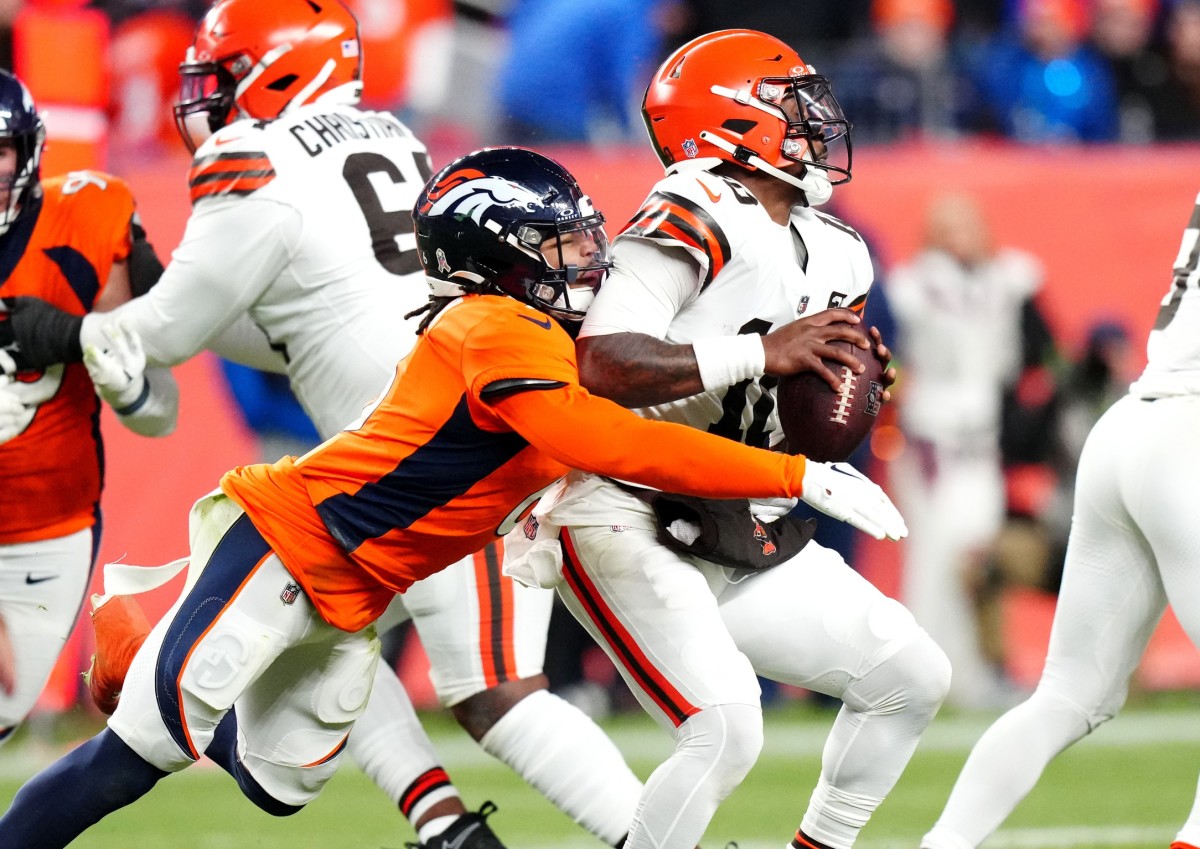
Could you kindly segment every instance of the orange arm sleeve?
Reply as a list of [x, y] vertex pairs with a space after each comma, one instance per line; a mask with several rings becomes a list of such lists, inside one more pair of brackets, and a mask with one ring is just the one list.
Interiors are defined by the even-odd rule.
[[576, 384], [552, 390], [519, 392], [491, 405], [504, 422], [535, 446], [567, 466], [680, 494], [714, 498], [800, 497], [806, 458], [758, 449], [682, 425], [646, 420], [610, 401], [594, 396]]

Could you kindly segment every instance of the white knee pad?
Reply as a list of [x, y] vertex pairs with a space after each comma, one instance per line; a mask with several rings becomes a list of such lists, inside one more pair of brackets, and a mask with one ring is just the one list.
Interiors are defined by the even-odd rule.
[[944, 651], [926, 633], [922, 632], [861, 678], [851, 683], [842, 694], [843, 701], [855, 711], [880, 714], [907, 712], [932, 718], [939, 708], [949, 689], [952, 674], [950, 663]]
[[764, 739], [761, 707], [734, 703], [708, 708], [689, 718], [678, 730], [676, 736], [676, 755], [686, 758], [707, 773], [717, 798], [723, 799], [736, 788], [749, 772], [760, 755]]

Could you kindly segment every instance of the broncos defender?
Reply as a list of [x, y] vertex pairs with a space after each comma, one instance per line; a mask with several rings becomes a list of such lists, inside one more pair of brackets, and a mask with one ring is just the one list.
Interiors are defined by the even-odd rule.
[[[117, 324], [79, 356], [87, 362], [23, 370], [0, 378], [0, 605], [0, 740], [6, 740], [33, 708], [75, 624], [88, 587], [99, 542], [103, 459], [97, 391], [113, 406], [122, 424], [144, 435], [166, 435], [174, 424], [176, 385], [165, 369], [146, 370], [136, 335]], [[83, 170], [41, 181], [39, 168], [46, 132], [31, 95], [19, 79], [0, 70], [0, 298], [39, 295], [71, 315], [109, 310], [152, 285], [162, 268], [145, 238], [128, 186], [115, 176]], [[23, 354], [16, 346], [0, 299], [0, 362]]]
[[572, 336], [563, 327], [579, 321], [609, 264], [602, 220], [571, 176], [553, 161], [524, 149], [491, 149], [469, 154], [434, 177], [416, 206], [417, 248], [435, 291], [413, 351], [400, 363], [381, 398], [357, 421], [303, 457], [234, 469], [192, 509], [191, 570], [182, 599], [139, 649], [108, 728], [25, 784], [0, 822], [0, 844], [34, 849], [66, 846], [92, 823], [143, 796], [158, 780], [207, 754], [231, 773], [249, 799], [276, 816], [293, 813], [314, 797], [333, 772], [369, 693], [380, 646], [374, 624], [394, 597], [509, 531], [545, 488], [571, 467], [680, 492], [713, 497], [799, 497], [881, 535], [901, 536], [904, 522], [878, 486], [801, 457], [756, 449], [676, 424], [647, 421], [579, 386]]
[[[788, 537], [791, 503], [701, 504], [635, 490], [600, 475], [582, 473], [538, 513], [562, 528], [566, 560], [559, 594], [606, 651], [644, 707], [674, 738], [677, 748], [647, 781], [626, 849], [692, 849], [701, 838], [717, 807], [750, 770], [763, 743], [758, 675], [837, 697], [844, 703], [827, 740], [820, 779], [790, 845], [795, 849], [847, 849], [898, 778], [946, 693], [950, 668], [944, 654], [900, 604], [882, 594], [801, 526]], [[850, 174], [849, 126], [828, 82], [779, 39], [747, 29], [701, 35], [669, 56], [652, 79], [642, 105], [647, 129], [667, 172], [614, 244], [614, 271], [580, 331], [581, 380], [589, 390], [638, 409], [643, 417], [722, 435], [732, 442], [765, 447], [782, 444], [774, 398], [777, 377], [810, 367], [837, 384], [826, 368], [784, 361], [787, 333], [814, 333], [836, 320], [858, 321], [874, 276], [867, 248], [855, 230], [817, 209]], [[777, 525], [779, 538], [763, 551], [724, 545], [726, 540], [766, 538]], [[874, 353], [886, 364], [890, 353], [873, 327]]]
[[[193, 209], [182, 241], [156, 290], [113, 314], [140, 333], [152, 362], [176, 365], [208, 347], [236, 361], [286, 373], [295, 393], [324, 439], [334, 435], [380, 393], [397, 363], [414, 344], [416, 323], [402, 317], [426, 301], [412, 227], [412, 205], [431, 173], [426, 148], [394, 115], [359, 109], [361, 57], [356, 19], [338, 0], [219, 0], [201, 22], [180, 73], [184, 84], [174, 112], [186, 145], [196, 153], [188, 176]], [[541, 669], [553, 595], [520, 587], [501, 575], [495, 548], [469, 558], [409, 591], [390, 611], [381, 629], [411, 615], [431, 664], [431, 676], [441, 701], [480, 744], [607, 844], [616, 845], [626, 833], [641, 786], [613, 744], [585, 714], [549, 692]], [[350, 743], [350, 753], [412, 823], [421, 844], [440, 849], [470, 829], [466, 849], [498, 849], [495, 837], [462, 803], [392, 669], [380, 664], [368, 711]], [[147, 630], [133, 597], [116, 596], [94, 612], [98, 652], [90, 682], [94, 699], [109, 713], [114, 707], [132, 653]], [[88, 318], [65, 332], [65, 342], [91, 338], [114, 318]], [[34, 312], [14, 304], [14, 321], [28, 321]]]

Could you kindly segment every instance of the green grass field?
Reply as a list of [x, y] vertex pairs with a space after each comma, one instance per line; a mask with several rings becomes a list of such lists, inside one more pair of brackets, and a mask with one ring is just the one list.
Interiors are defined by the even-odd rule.
[[[991, 849], [1046, 847], [1120, 847], [1165, 849], [1190, 808], [1200, 761], [1200, 717], [1194, 693], [1143, 700], [1055, 761], [1033, 793], [985, 846]], [[143, 801], [104, 820], [71, 846], [85, 849], [398, 849], [414, 835], [379, 791], [352, 766], [342, 769], [317, 801], [295, 816], [281, 821], [261, 813], [242, 798], [225, 773], [205, 762], [163, 782]], [[833, 714], [800, 706], [769, 710], [765, 751], [752, 773], [719, 812], [705, 839], [705, 849], [719, 849], [732, 840], [742, 849], [783, 849], [797, 823], [819, 769], [819, 753]], [[500, 807], [490, 822], [510, 849], [598, 849], [602, 845], [555, 810], [508, 771], [490, 760], [443, 716], [432, 715], [426, 724], [470, 806], [492, 798]], [[992, 717], [944, 712], [930, 728], [903, 778], [863, 833], [861, 849], [915, 849], [920, 836], [934, 820], [970, 747]], [[667, 736], [638, 714], [604, 723], [643, 778], [671, 750]], [[0, 801], [6, 805], [22, 781], [48, 760], [55, 749], [24, 734], [0, 754]], [[68, 724], [69, 733], [89, 733], [95, 726], [84, 720]]]

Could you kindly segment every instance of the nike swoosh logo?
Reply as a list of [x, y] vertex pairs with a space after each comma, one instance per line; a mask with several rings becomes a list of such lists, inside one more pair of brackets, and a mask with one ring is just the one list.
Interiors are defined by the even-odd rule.
[[542, 320], [539, 320], [527, 315], [521, 314], [517, 316], [528, 321], [546, 330], [550, 329], [552, 325], [551, 318], [547, 317]]
[[723, 196], [719, 193], [714, 194], [698, 177], [697, 181], [711, 201], [716, 204], [721, 198]]
[[214, 146], [221, 146], [238, 140], [239, 137], [233, 136], [229, 137], [218, 138], [214, 140]]
[[28, 585], [35, 585], [56, 579], [59, 575], [53, 575], [35, 576], [31, 574], [27, 574], [24, 582]]
[[445, 845], [447, 849], [459, 849], [466, 844], [467, 840], [473, 833], [479, 829], [479, 823], [473, 823], [451, 841], [447, 841]]

